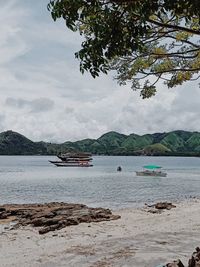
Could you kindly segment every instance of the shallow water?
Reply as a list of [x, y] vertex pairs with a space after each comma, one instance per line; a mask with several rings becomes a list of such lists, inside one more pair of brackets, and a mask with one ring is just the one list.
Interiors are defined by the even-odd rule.
[[[187, 197], [200, 197], [200, 158], [182, 157], [136, 157], [132, 156], [126, 157], [114, 156], [97, 156], [93, 157], [94, 168], [82, 168], [78, 167], [66, 168], [58, 168], [47, 161], [57, 159], [52, 156], [0, 156], [0, 204], [9, 203], [27, 203], [56, 201], [75, 202], [87, 204], [91, 206], [99, 206], [113, 208], [119, 208], [137, 206], [143, 205], [146, 202], [150, 203], [155, 201], [164, 200], [174, 201], [183, 199]], [[167, 177], [136, 177], [134, 170], [140, 170], [142, 166], [148, 164], [154, 164], [163, 166], [168, 173]], [[122, 172], [115, 171], [119, 165], [122, 167]]]

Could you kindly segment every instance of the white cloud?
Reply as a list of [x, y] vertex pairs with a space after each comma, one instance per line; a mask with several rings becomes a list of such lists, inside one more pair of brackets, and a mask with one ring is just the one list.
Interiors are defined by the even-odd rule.
[[34, 140], [61, 141], [82, 139], [87, 137], [96, 138], [108, 131], [115, 130], [126, 134], [135, 132], [141, 134], [149, 132], [159, 132], [177, 129], [194, 130], [200, 130], [200, 126], [198, 122], [200, 114], [199, 103], [200, 92], [197, 83], [189, 83], [182, 87], [169, 90], [165, 88], [160, 83], [158, 94], [153, 98], [146, 100], [141, 99], [138, 92], [134, 92], [127, 86], [121, 87], [109, 76], [102, 76], [97, 79], [91, 78], [89, 74], [81, 75], [79, 71], [79, 63], [74, 58], [74, 53], [80, 46], [80, 38], [78, 34], [70, 33], [62, 21], [54, 22], [46, 9], [48, 0], [39, 1], [25, 0], [8, 0], [1, 4], [0, 17], [0, 76], [1, 80], [0, 87], [1, 94], [0, 103], [0, 131], [11, 129], [17, 131]]
[[29, 101], [30, 100], [20, 99], [22, 98], [17, 99], [9, 97], [8, 99], [7, 97], [5, 104], [13, 108], [20, 108], [18, 109], [24, 108], [28, 108], [29, 112], [37, 113], [49, 111], [53, 109], [54, 105], [54, 101], [51, 100], [47, 98], [39, 98]]

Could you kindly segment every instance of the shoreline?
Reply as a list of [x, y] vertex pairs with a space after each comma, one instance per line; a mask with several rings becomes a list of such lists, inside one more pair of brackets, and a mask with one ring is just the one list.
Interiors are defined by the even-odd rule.
[[199, 246], [200, 214], [200, 199], [191, 199], [176, 203], [176, 208], [170, 210], [166, 210], [159, 214], [148, 213], [146, 209], [136, 208], [125, 208], [112, 212], [121, 216], [120, 220], [86, 223], [82, 223], [78, 225], [67, 227], [60, 230], [41, 235], [38, 234], [38, 229], [28, 226], [22, 227], [12, 230], [0, 228], [0, 245], [1, 267], [22, 266], [27, 266], [34, 267], [38, 266], [45, 267], [57, 266], [82, 267], [154, 267], [180, 258], [183, 263], [186, 264], [195, 247]]

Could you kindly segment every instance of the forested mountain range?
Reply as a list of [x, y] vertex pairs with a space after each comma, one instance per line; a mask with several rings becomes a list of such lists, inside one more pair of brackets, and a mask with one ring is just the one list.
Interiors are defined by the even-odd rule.
[[12, 131], [7, 131], [0, 133], [0, 155], [54, 155], [70, 151], [78, 151], [91, 152], [92, 154], [103, 155], [175, 155], [200, 156], [200, 132], [192, 132], [179, 130], [166, 133], [159, 133], [140, 135], [134, 134], [126, 135], [115, 132], [110, 132], [106, 133], [97, 139], [86, 139], [74, 142], [67, 141], [63, 143], [59, 144], [44, 142], [34, 142], [19, 133]]

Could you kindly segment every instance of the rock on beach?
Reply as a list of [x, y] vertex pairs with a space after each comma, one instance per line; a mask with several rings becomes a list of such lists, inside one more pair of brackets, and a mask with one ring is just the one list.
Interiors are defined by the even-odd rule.
[[50, 231], [58, 230], [71, 225], [77, 225], [80, 223], [85, 223], [106, 221], [115, 220], [120, 218], [120, 216], [112, 214], [111, 210], [102, 208], [91, 208], [85, 205], [81, 204], [75, 204], [52, 202], [53, 203], [39, 204], [9, 204], [0, 206], [0, 221], [5, 219], [16, 222], [15, 227], [30, 225], [34, 227], [39, 227], [39, 234], [44, 234]]

